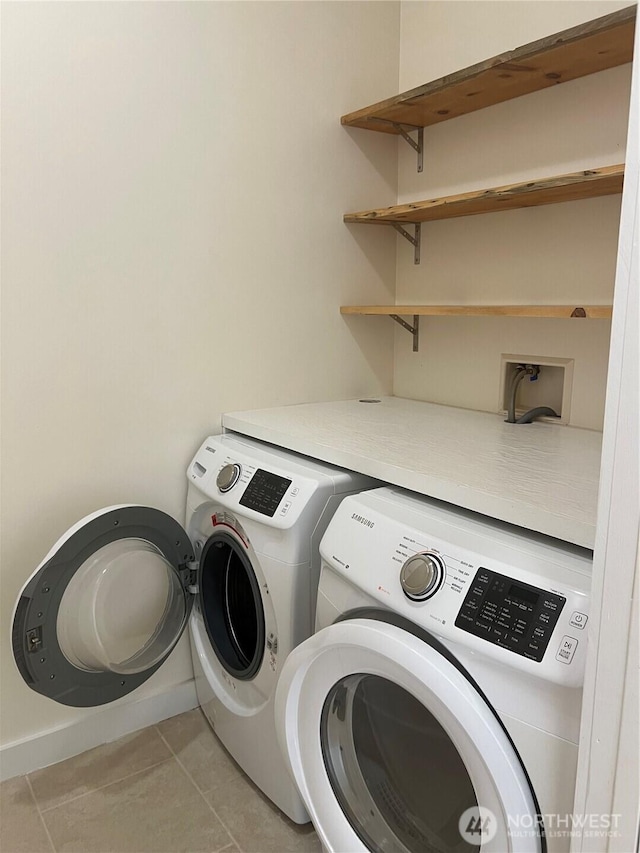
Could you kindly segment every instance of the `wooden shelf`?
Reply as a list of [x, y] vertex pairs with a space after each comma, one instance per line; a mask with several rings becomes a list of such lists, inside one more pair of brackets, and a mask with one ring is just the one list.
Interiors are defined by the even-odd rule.
[[371, 224], [418, 223], [562, 202], [579, 200], [620, 193], [623, 185], [624, 165], [616, 165], [539, 180], [520, 183], [389, 207], [345, 214], [344, 223], [367, 223]]
[[491, 306], [483, 305], [413, 305], [375, 306], [342, 306], [340, 312], [346, 315], [381, 315], [386, 316], [403, 315], [426, 316], [501, 316], [505, 317], [609, 319], [612, 315], [612, 305], [506, 305]]
[[631, 6], [507, 52], [342, 117], [342, 125], [389, 133], [401, 133], [401, 128], [424, 127], [460, 116], [492, 105], [632, 61], [636, 6]]

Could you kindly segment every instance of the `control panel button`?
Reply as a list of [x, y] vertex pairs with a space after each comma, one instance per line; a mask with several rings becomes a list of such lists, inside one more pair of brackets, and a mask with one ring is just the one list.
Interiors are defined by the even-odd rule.
[[438, 590], [444, 575], [444, 567], [440, 558], [433, 554], [421, 553], [409, 558], [402, 567], [400, 574], [400, 581], [403, 591], [408, 598], [418, 601], [422, 601], [432, 596]]
[[575, 611], [571, 616], [569, 624], [574, 627], [580, 629], [584, 629], [587, 623], [588, 619], [587, 615], [579, 611]]
[[575, 638], [565, 635], [562, 639], [556, 654], [556, 659], [565, 664], [570, 664], [574, 655], [579, 641]]
[[291, 502], [285, 502], [280, 510], [280, 515], [286, 515], [289, 510], [291, 506]]
[[216, 484], [220, 492], [225, 493], [229, 491], [237, 482], [240, 476], [242, 470], [240, 465], [236, 463], [230, 463], [223, 466], [216, 477]]

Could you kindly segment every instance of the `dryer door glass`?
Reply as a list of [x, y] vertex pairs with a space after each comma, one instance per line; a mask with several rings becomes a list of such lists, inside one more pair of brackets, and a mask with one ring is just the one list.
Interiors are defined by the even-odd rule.
[[21, 591], [14, 616], [12, 637], [14, 657], [22, 677], [31, 688], [63, 704], [81, 707], [100, 705], [122, 697], [143, 683], [162, 663], [178, 641], [187, 621], [193, 597], [187, 592], [194, 557], [188, 535], [177, 521], [157, 509], [138, 506], [121, 506], [98, 511], [79, 522], [61, 538]]
[[469, 774], [454, 744], [438, 721], [415, 697], [393, 682], [375, 675], [353, 674], [337, 683], [327, 697], [322, 713], [321, 740], [326, 769], [334, 792], [352, 826], [370, 850], [385, 850], [401, 853], [477, 853], [481, 847], [462, 838], [459, 827], [459, 816], [478, 804]]
[[538, 805], [524, 766], [502, 722], [468, 672], [436, 638], [391, 611], [356, 610], [299, 645], [287, 657], [278, 680], [275, 705], [278, 738], [325, 849], [389, 853], [543, 853], [546, 849]]
[[248, 552], [234, 536], [224, 531], [217, 531], [207, 540], [200, 562], [199, 584], [202, 613], [207, 632], [215, 653], [226, 670], [237, 679], [246, 680], [253, 678], [259, 670], [263, 659], [265, 647], [265, 621], [260, 589]]

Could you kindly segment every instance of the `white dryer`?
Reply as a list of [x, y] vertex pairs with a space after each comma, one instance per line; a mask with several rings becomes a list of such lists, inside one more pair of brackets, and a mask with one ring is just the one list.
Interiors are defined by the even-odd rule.
[[326, 851], [345, 853], [368, 851], [402, 853], [554, 853], [569, 850], [589, 603], [592, 553], [398, 490], [382, 488], [343, 501], [321, 543], [322, 566], [317, 605], [316, 634], [295, 649], [286, 662], [276, 693], [277, 734], [303, 799]]
[[285, 765], [276, 740], [274, 714], [275, 687], [288, 652], [312, 633], [319, 569], [319, 542], [333, 513], [346, 495], [378, 484], [374, 481], [240, 436], [227, 434], [206, 438], [188, 468], [186, 528], [165, 513], [145, 506], [125, 505], [101, 509], [78, 522], [60, 538], [24, 586], [17, 602], [11, 629], [14, 657], [24, 681], [34, 690], [62, 704], [81, 707], [101, 705], [123, 697], [144, 682], [165, 660], [188, 624], [198, 699], [216, 732], [235, 760], [274, 803], [295, 821], [302, 823], [309, 819]]

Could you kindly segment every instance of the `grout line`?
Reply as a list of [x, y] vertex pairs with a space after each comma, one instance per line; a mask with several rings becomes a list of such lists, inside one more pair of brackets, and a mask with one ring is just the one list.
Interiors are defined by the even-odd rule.
[[[221, 824], [231, 839], [232, 844], [234, 844], [239, 851], [241, 850], [240, 846], [231, 832], [225, 823], [201, 790], [177, 754], [173, 753], [175, 759], [178, 764], [194, 786], [201, 797], [209, 809]], [[160, 736], [170, 750], [173, 752], [169, 744], [161, 733], [159, 732]], [[218, 850], [224, 850], [232, 845], [228, 844]]]
[[77, 795], [55, 805], [41, 809], [41, 813], [45, 814], [49, 812], [97, 792], [124, 781], [159, 766], [172, 760], [176, 756], [170, 755], [169, 757], [118, 779]]
[[[164, 736], [156, 726], [159, 735], [162, 739], [186, 774], [204, 799], [210, 809], [222, 824], [232, 839], [238, 850], [242, 853], [240, 846], [227, 826], [220, 816], [206, 798], [206, 793], [211, 793], [214, 789], [204, 792], [200, 788]], [[289, 829], [288, 819], [282, 811], [276, 807], [276, 817]], [[240, 767], [237, 778], [242, 778], [246, 775]], [[232, 845], [227, 845], [216, 853], [221, 853]], [[211, 730], [215, 737], [215, 732]], [[261, 791], [261, 796], [265, 796]]]
[[[170, 751], [172, 756], [176, 758], [194, 784], [200, 792], [206, 795], [222, 784], [222, 783], [215, 784], [212, 788], [202, 789], [200, 787], [183, 764], [177, 752], [171, 746], [158, 727], [159, 726], [155, 726], [157, 733]], [[232, 755], [226, 751], [226, 747], [221, 746], [236, 768], [236, 778], [240, 778], [246, 775], [243, 770]], [[221, 744], [217, 735], [206, 718], [203, 713], [203, 718], [207, 726], [207, 730], [218, 743]]]
[[28, 775], [25, 775], [25, 779], [27, 784], [33, 801], [47, 838], [52, 851], [56, 853], [56, 849], [39, 805], [36, 798]]

